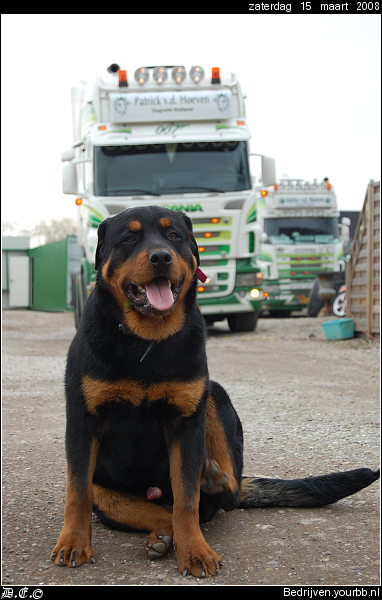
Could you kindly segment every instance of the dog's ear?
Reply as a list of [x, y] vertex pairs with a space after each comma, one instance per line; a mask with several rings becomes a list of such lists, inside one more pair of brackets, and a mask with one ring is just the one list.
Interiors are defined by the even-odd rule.
[[106, 235], [107, 225], [107, 219], [101, 223], [98, 228], [98, 241], [95, 258], [95, 270], [97, 270], [101, 262], [103, 250], [104, 250], [104, 244]]
[[201, 265], [200, 264], [200, 259], [199, 255], [198, 248], [193, 232], [192, 222], [190, 218], [184, 213], [181, 213], [189, 232], [190, 236], [190, 244], [192, 252], [195, 257], [197, 261], [197, 266]]

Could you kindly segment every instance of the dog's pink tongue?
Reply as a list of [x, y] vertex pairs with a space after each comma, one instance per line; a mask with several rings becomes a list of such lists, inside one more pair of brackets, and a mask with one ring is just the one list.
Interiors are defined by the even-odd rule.
[[170, 309], [174, 305], [174, 300], [172, 292], [167, 279], [161, 276], [155, 278], [146, 285], [146, 294], [151, 304], [156, 310], [161, 311], [165, 311]]

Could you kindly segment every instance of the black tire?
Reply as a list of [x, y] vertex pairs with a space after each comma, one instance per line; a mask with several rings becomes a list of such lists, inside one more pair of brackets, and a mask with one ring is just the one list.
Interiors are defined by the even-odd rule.
[[80, 321], [79, 300], [77, 290], [77, 278], [76, 274], [72, 274], [71, 279], [72, 304], [74, 313], [74, 316], [75, 328], [78, 329]]
[[310, 294], [307, 312], [308, 317], [316, 317], [324, 305], [324, 301], [318, 296], [319, 282], [318, 277], [314, 283], [313, 287]]
[[255, 312], [247, 313], [241, 313], [233, 314], [228, 316], [228, 324], [231, 332], [236, 332], [255, 331], [256, 329], [259, 316], [259, 311]]
[[[318, 277], [314, 283], [313, 287], [310, 294], [307, 313], [309, 317], [316, 317], [324, 305], [324, 301], [318, 296], [319, 282]], [[345, 282], [345, 271], [341, 271], [334, 274], [333, 283], [335, 291], [338, 293], [339, 289]]]

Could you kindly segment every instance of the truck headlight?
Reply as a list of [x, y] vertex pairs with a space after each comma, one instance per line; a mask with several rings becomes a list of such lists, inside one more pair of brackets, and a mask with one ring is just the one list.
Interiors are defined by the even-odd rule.
[[237, 274], [236, 282], [236, 286], [239, 287], [250, 287], [255, 285], [256, 284], [255, 273], [240, 273], [242, 274]]
[[237, 274], [236, 282], [236, 286], [239, 287], [251, 287], [262, 284], [262, 275], [260, 272], [254, 273], [255, 272], [251, 272], [249, 273], [241, 273]]

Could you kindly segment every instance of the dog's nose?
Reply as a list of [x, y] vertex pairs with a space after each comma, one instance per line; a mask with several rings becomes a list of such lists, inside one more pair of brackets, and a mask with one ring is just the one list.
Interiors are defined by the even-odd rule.
[[169, 266], [172, 261], [172, 257], [170, 253], [166, 250], [157, 250], [152, 252], [149, 256], [149, 260], [152, 265], [157, 268], [166, 268]]

